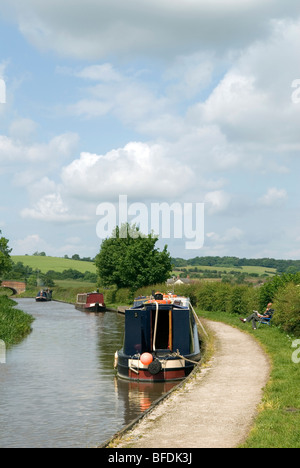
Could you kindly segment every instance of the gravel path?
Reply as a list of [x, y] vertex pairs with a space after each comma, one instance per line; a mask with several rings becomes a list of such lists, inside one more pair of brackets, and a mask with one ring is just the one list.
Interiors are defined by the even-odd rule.
[[114, 444], [116, 448], [128, 447], [141, 448], [232, 448], [236, 447], [246, 439], [256, 414], [257, 409], [262, 397], [262, 391], [268, 380], [270, 371], [269, 360], [259, 345], [251, 336], [225, 324], [207, 321], [206, 325], [216, 334], [216, 352], [208, 367], [195, 374], [186, 385], [174, 392], [143, 419], [129, 432], [124, 435], [118, 445]]

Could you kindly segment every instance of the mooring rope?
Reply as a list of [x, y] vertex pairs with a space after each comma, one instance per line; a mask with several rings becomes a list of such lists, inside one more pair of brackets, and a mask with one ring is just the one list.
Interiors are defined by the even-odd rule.
[[208, 335], [198, 316], [195, 311], [190, 301], [190, 305], [194, 315], [198, 323], [206, 336], [207, 338], [208, 336]]
[[172, 357], [180, 357], [180, 358], [185, 360], [186, 361], [190, 362], [196, 365], [199, 365], [200, 363], [200, 361], [194, 361], [183, 356], [179, 353], [179, 350], [177, 350], [175, 354], [175, 352], [170, 355]]

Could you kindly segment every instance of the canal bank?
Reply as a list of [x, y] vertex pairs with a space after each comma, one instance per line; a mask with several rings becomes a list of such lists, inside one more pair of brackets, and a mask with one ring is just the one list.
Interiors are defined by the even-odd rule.
[[270, 367], [268, 358], [258, 343], [250, 336], [225, 324], [207, 321], [206, 325], [215, 335], [216, 350], [214, 355], [207, 366], [197, 371], [158, 405], [154, 406], [148, 413], [133, 426], [115, 436], [106, 447], [115, 448], [233, 448], [238, 446], [247, 438], [257, 412], [258, 405], [261, 401], [264, 387], [269, 379]]

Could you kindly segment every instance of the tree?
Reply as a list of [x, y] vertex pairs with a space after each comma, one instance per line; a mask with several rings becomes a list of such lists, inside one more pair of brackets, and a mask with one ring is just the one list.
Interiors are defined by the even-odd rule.
[[[0, 274], [1, 276], [12, 269], [12, 261], [10, 255], [11, 251], [12, 253], [12, 249], [10, 249], [8, 245], [9, 241], [6, 238], [2, 237], [0, 239]], [[1, 236], [2, 232], [0, 229], [0, 234]]]
[[151, 235], [144, 235], [140, 232], [138, 227], [126, 224], [115, 229], [111, 237], [102, 242], [100, 253], [97, 256], [95, 261], [99, 276], [104, 286], [116, 285], [118, 288], [127, 287], [133, 290], [153, 284], [163, 283], [167, 280], [172, 270], [171, 258], [166, 245], [162, 252], [155, 248], [158, 238]]

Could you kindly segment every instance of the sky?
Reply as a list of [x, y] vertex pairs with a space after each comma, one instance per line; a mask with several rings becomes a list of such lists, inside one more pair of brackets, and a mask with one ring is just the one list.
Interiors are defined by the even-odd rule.
[[[161, 237], [157, 246], [167, 245], [172, 256], [184, 258], [212, 255], [257, 258], [300, 259], [300, 55], [300, 9], [298, 0], [129, 0], [26, 0], [0, 1], [0, 230], [9, 239], [14, 256], [44, 251], [51, 256], [78, 255], [93, 258], [100, 250], [99, 223], [104, 217], [103, 207], [116, 207], [116, 224], [119, 220], [120, 196], [128, 200], [128, 222], [135, 221], [146, 229], [141, 214], [148, 210], [148, 229], [152, 227], [151, 208], [153, 204], [176, 208], [182, 217], [170, 216], [170, 236]], [[203, 241], [197, 248], [188, 247], [188, 222]], [[204, 219], [196, 223], [196, 206], [204, 205]], [[182, 235], [176, 235], [179, 219], [183, 226]]]

